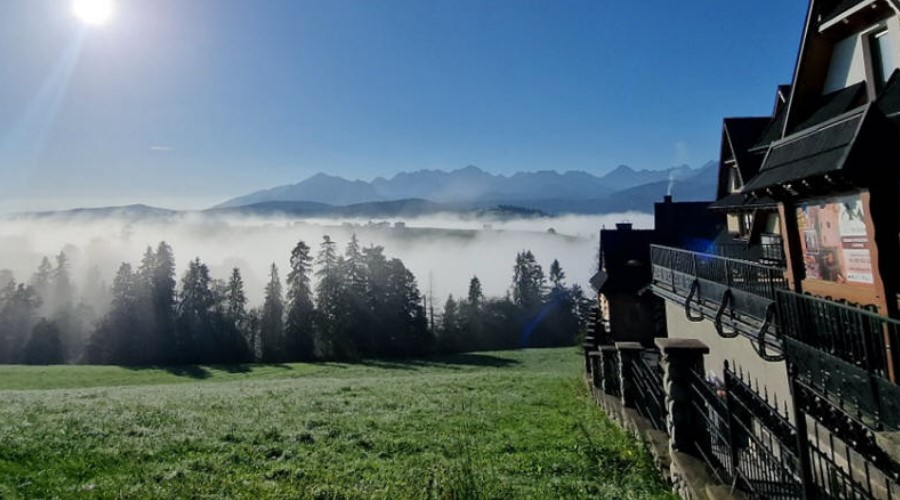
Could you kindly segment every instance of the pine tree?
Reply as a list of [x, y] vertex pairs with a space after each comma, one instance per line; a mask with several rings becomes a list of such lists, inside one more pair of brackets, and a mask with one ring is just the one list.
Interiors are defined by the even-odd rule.
[[387, 313], [385, 321], [388, 335], [386, 349], [382, 354], [393, 357], [405, 357], [426, 354], [432, 346], [432, 340], [428, 332], [425, 310], [422, 304], [422, 297], [414, 276], [399, 259], [394, 258], [389, 261], [387, 267], [388, 271], [386, 291], [386, 299]]
[[269, 363], [284, 361], [284, 308], [283, 293], [277, 266], [273, 263], [270, 269], [270, 280], [265, 289], [265, 299], [260, 320], [260, 337], [262, 348], [262, 361]]
[[86, 358], [88, 362], [96, 364], [107, 364], [114, 363], [128, 365], [138, 365], [144, 363], [146, 356], [142, 349], [138, 319], [135, 313], [135, 308], [138, 303], [138, 279], [130, 264], [122, 262], [115, 276], [111, 290], [112, 298], [110, 309], [97, 326], [86, 349]]
[[180, 339], [186, 344], [185, 357], [179, 361], [187, 363], [209, 362], [217, 360], [219, 356], [219, 346], [216, 341], [218, 336], [214, 327], [213, 308], [215, 301], [209, 269], [199, 258], [195, 258], [189, 265], [183, 277], [176, 321]]
[[441, 326], [439, 332], [439, 349], [446, 352], [455, 352], [461, 348], [461, 335], [462, 329], [459, 305], [451, 293], [445, 303], [441, 319]]
[[557, 259], [554, 259], [550, 266], [549, 273], [549, 280], [552, 286], [552, 290], [555, 291], [563, 290], [565, 287], [565, 274], [560, 265]]
[[526, 312], [534, 310], [540, 305], [545, 281], [543, 271], [530, 250], [517, 253], [514, 269], [514, 274], [512, 288], [512, 298], [514, 303], [521, 309]]
[[179, 346], [177, 334], [175, 330], [175, 306], [176, 302], [175, 291], [176, 286], [175, 271], [175, 261], [172, 248], [164, 240], [158, 244], [153, 262], [150, 282], [151, 286], [151, 306], [153, 321], [155, 328], [153, 335], [156, 349], [157, 362], [170, 363], [178, 358]]
[[326, 234], [320, 246], [320, 250], [316, 259], [317, 270], [315, 274], [318, 280], [316, 287], [316, 303], [317, 307], [316, 322], [316, 349], [321, 356], [327, 358], [343, 358], [347, 355], [346, 351], [347, 347], [340, 324], [343, 309], [341, 304], [343, 291], [340, 260], [337, 254], [336, 244]]
[[49, 259], [44, 256], [37, 270], [32, 276], [29, 284], [34, 293], [41, 299], [42, 313], [48, 305], [47, 300], [51, 295], [51, 288], [53, 269]]
[[488, 346], [484, 342], [485, 331], [484, 322], [484, 311], [485, 299], [482, 290], [481, 282], [477, 276], [473, 276], [470, 282], [468, 290], [467, 299], [460, 303], [460, 327], [458, 343], [460, 350], [470, 351], [478, 349], [483, 346]]
[[339, 327], [342, 331], [341, 336], [354, 346], [355, 353], [360, 356], [371, 356], [374, 352], [374, 340], [369, 327], [373, 318], [371, 311], [368, 292], [370, 278], [365, 256], [359, 244], [357, 237], [354, 233], [346, 248], [343, 261], [341, 274], [343, 278], [342, 294], [339, 303]]
[[479, 307], [484, 301], [484, 297], [480, 280], [477, 276], [473, 276], [473, 277], [470, 281], [469, 287], [468, 289], [467, 300], [469, 304], [475, 307]]
[[50, 307], [53, 311], [72, 307], [74, 300], [75, 290], [71, 279], [68, 258], [65, 253], [61, 252], [56, 256], [56, 266], [51, 273], [50, 285], [51, 289], [48, 300], [52, 300]]
[[45, 365], [60, 364], [64, 362], [64, 354], [60, 330], [55, 323], [42, 319], [36, 324], [32, 330], [28, 341], [24, 349], [22, 360], [25, 364], [38, 365]]
[[363, 249], [363, 257], [367, 271], [366, 296], [367, 322], [369, 354], [382, 356], [390, 353], [391, 334], [389, 325], [390, 307], [387, 301], [388, 274], [389, 276], [388, 261], [384, 254], [384, 248], [380, 246], [370, 246]]
[[246, 321], [247, 312], [246, 309], [247, 299], [244, 289], [244, 285], [240, 270], [238, 267], [233, 268], [225, 291], [226, 311], [226, 316], [230, 323], [239, 330], [242, 330]]
[[299, 241], [291, 253], [290, 261], [291, 269], [287, 278], [287, 294], [288, 306], [286, 329], [286, 334], [291, 360], [311, 360], [314, 356], [314, 326], [315, 310], [312, 299], [312, 293], [310, 281], [310, 273], [313, 259], [310, 254], [311, 249], [305, 242]]
[[0, 363], [16, 363], [21, 361], [21, 351], [36, 321], [38, 312], [41, 305], [41, 300], [33, 287], [22, 284], [17, 285], [11, 281], [0, 292]]

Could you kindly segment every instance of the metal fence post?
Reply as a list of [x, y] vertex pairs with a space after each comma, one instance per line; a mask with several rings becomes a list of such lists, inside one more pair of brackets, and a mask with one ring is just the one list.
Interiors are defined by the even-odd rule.
[[730, 459], [731, 473], [732, 477], [737, 481], [740, 476], [740, 467], [739, 444], [737, 438], [737, 427], [735, 423], [734, 403], [732, 401], [732, 376], [730, 372], [730, 366], [726, 360], [724, 367], [725, 401], [727, 418]]
[[787, 362], [788, 366], [790, 390], [792, 397], [792, 408], [797, 437], [797, 451], [799, 463], [799, 474], [801, 483], [803, 498], [811, 500], [816, 498], [816, 491], [811, 461], [809, 439], [806, 417], [806, 413], [802, 410], [800, 400], [802, 392], [797, 389], [798, 383], [797, 378], [799, 374], [795, 366], [788, 360]]

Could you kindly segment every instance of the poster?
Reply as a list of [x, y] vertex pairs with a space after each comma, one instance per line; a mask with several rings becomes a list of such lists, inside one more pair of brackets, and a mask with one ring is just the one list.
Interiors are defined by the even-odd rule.
[[866, 232], [862, 202], [858, 194], [806, 203], [797, 207], [797, 220], [801, 235], [801, 242], [807, 278], [843, 283], [853, 283], [874, 284], [874, 276], [868, 238]]

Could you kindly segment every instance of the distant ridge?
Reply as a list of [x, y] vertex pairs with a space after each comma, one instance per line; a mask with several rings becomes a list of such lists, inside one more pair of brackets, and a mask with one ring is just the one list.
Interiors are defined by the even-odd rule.
[[[390, 180], [379, 178], [371, 182], [351, 181], [321, 173], [299, 183], [253, 192], [202, 211], [178, 211], [141, 204], [12, 214], [1, 217], [7, 219], [52, 217], [63, 218], [93, 218], [118, 217], [133, 220], [167, 219], [190, 213], [209, 215], [282, 215], [294, 217], [411, 217], [441, 213], [515, 218], [564, 214], [597, 214], [633, 211], [652, 213], [654, 203], [661, 201], [666, 194], [672, 194], [676, 201], [712, 201], [716, 191], [718, 164], [711, 161], [696, 169], [683, 166], [662, 170], [634, 170], [626, 166], [620, 166], [602, 177], [579, 171], [558, 172], [550, 171], [519, 173], [509, 176], [489, 174], [473, 166], [449, 172], [425, 170], [398, 174]], [[429, 196], [401, 196], [419, 190]], [[614, 185], [616, 189], [607, 187], [606, 183]]]
[[[254, 210], [274, 209], [284, 202], [299, 202], [327, 204], [333, 207], [362, 205], [357, 211], [391, 206], [367, 204], [415, 200], [452, 206], [456, 209], [463, 207], [482, 207], [503, 204], [553, 213], [599, 213], [626, 209], [650, 211], [653, 203], [671, 190], [680, 200], [711, 200], [715, 191], [717, 162], [709, 162], [696, 170], [684, 165], [661, 170], [636, 170], [623, 165], [600, 177], [583, 171], [549, 171], [521, 172], [508, 176], [488, 173], [473, 165], [452, 171], [426, 170], [400, 173], [389, 179], [379, 177], [370, 182], [351, 180], [320, 173], [298, 183], [254, 192], [228, 200], [218, 205], [214, 209], [250, 207]], [[314, 205], [303, 209], [308, 213], [316, 211]]]

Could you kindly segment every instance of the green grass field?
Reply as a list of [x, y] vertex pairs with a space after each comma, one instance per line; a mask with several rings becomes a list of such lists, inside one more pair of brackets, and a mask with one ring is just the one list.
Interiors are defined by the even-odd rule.
[[0, 498], [94, 497], [99, 498], [245, 497], [308, 498], [629, 498], [670, 497], [653, 470], [645, 449], [610, 423], [591, 402], [580, 378], [581, 358], [572, 348], [460, 355], [421, 362], [212, 367], [133, 370], [115, 367], [0, 367]]

